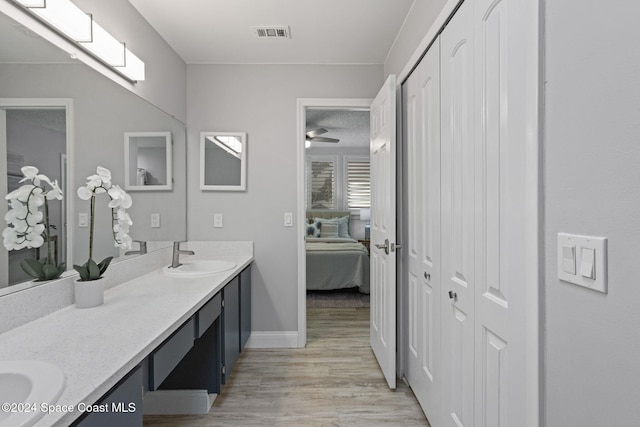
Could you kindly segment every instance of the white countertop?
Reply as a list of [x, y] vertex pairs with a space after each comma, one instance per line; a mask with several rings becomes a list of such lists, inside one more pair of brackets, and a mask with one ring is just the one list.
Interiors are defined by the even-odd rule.
[[[236, 263], [236, 269], [218, 274], [195, 278], [178, 278], [165, 276], [159, 269], [105, 291], [105, 301], [102, 306], [86, 309], [77, 309], [72, 305], [11, 330], [0, 335], [0, 361], [22, 359], [48, 361], [58, 366], [65, 374], [66, 386], [55, 405], [73, 405], [94, 403], [137, 365], [234, 277], [253, 261], [253, 255], [215, 256]], [[39, 426], [67, 425], [83, 414], [76, 410], [72, 412], [58, 412], [46, 414], [34, 425]], [[207, 259], [197, 255], [181, 259]], [[30, 402], [40, 406], [41, 402]]]

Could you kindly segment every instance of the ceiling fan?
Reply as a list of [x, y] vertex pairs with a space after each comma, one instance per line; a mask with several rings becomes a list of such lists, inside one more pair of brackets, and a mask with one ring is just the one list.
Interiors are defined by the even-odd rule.
[[319, 128], [317, 129], [311, 130], [306, 133], [306, 141], [311, 142], [319, 142], [336, 143], [340, 141], [339, 139], [319, 136], [328, 132], [328, 130], [323, 128]]

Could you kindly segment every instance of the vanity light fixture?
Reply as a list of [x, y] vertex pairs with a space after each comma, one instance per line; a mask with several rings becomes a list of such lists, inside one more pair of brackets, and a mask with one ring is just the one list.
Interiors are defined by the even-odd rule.
[[145, 64], [127, 48], [125, 44], [119, 41], [93, 20], [92, 15], [86, 13], [80, 9], [69, 0], [13, 0], [21, 5], [34, 15], [69, 39], [75, 42], [85, 50], [133, 82], [145, 80]]

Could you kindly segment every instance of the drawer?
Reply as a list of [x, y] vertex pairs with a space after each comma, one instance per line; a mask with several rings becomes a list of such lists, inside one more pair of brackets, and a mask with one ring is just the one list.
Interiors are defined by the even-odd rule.
[[222, 307], [221, 303], [222, 299], [221, 293], [218, 293], [198, 311], [197, 316], [197, 324], [196, 337], [200, 338], [205, 332], [215, 321], [219, 317], [221, 313]]
[[150, 357], [150, 367], [149, 390], [156, 390], [164, 380], [178, 364], [193, 346], [194, 340], [195, 321], [192, 316], [184, 325], [162, 344], [158, 348]]

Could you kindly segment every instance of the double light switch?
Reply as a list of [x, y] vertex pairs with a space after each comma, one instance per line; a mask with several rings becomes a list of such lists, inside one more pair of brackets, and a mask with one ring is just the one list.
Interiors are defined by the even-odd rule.
[[607, 255], [606, 257], [607, 242], [606, 238], [598, 237], [573, 235], [565, 233], [558, 233], [558, 279], [594, 290], [605, 293], [607, 293]]

